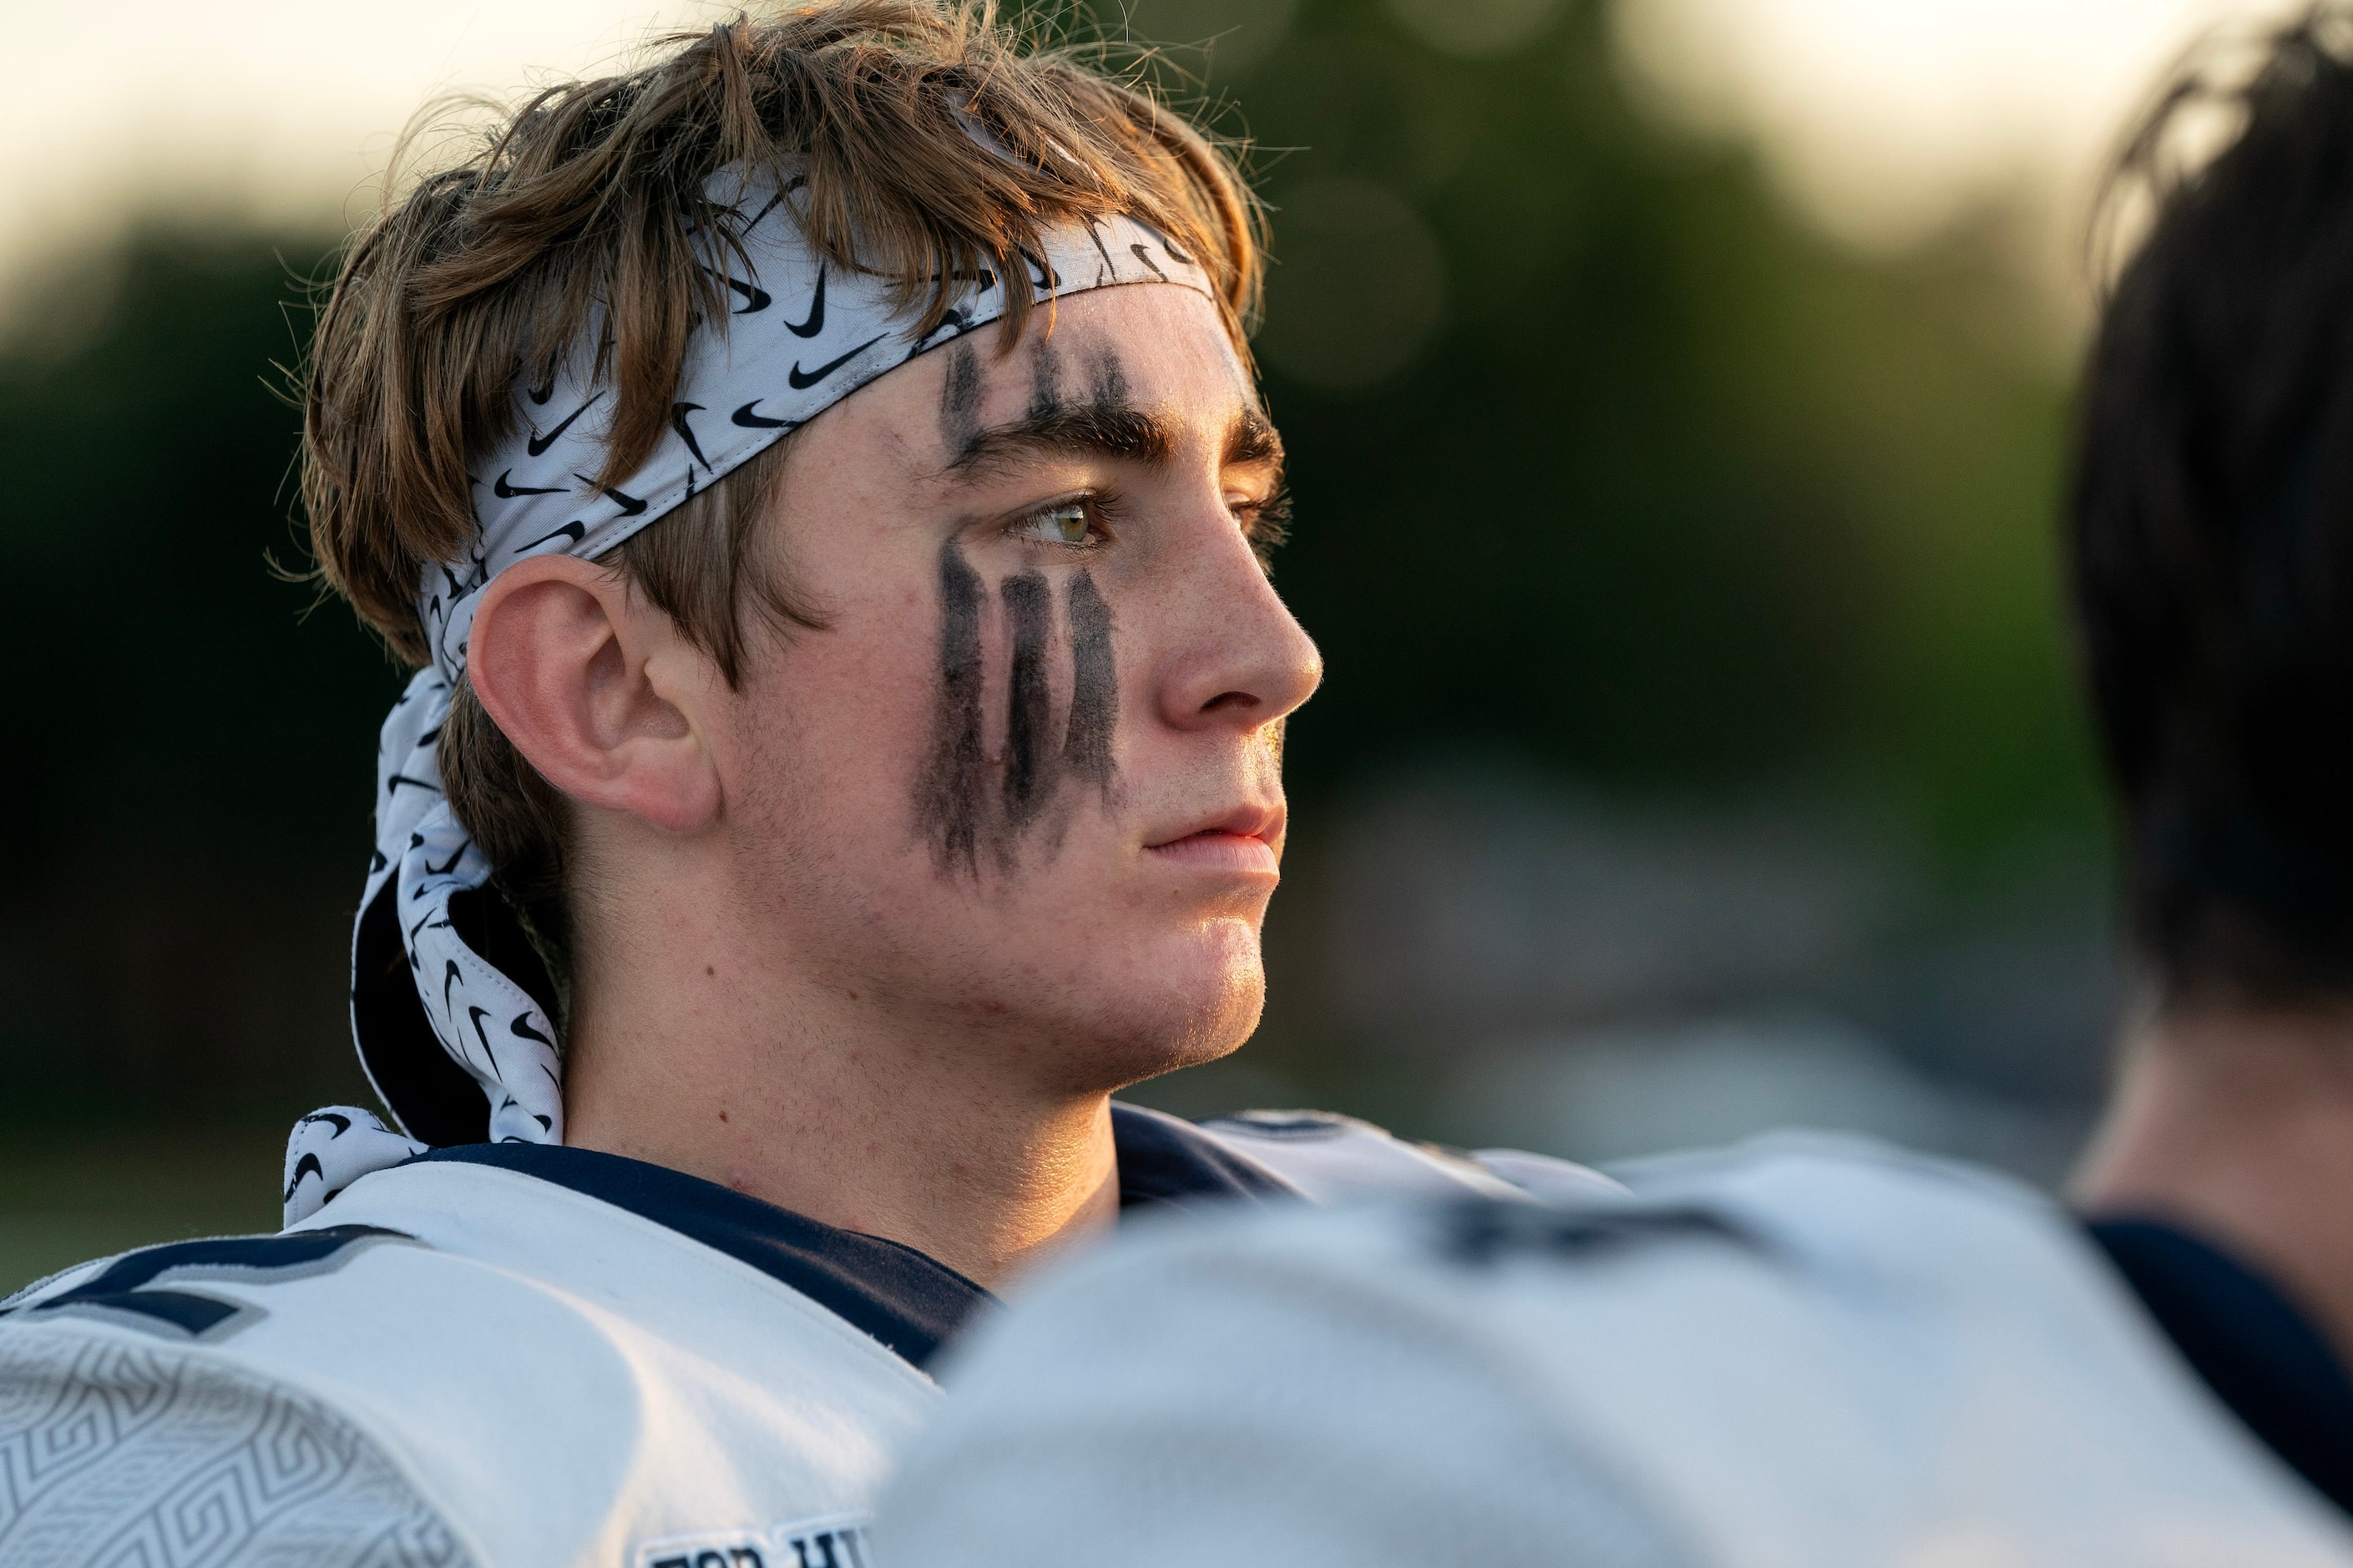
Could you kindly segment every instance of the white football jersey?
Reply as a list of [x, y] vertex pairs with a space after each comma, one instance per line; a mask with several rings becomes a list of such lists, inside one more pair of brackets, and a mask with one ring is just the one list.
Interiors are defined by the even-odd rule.
[[2281, 1459], [2200, 1380], [2084, 1226], [2022, 1187], [1960, 1167], [1829, 1140], [1783, 1140], [1630, 1176], [1636, 1192], [1542, 1205], [1464, 1202], [1260, 1214], [1142, 1230], [1045, 1277], [949, 1359], [950, 1400], [881, 1503], [878, 1544], [892, 1568], [1186, 1568], [1235, 1563], [1324, 1568], [1392, 1563], [1653, 1568], [2341, 1568], [2353, 1563], [2349, 1518]]
[[[357, 1180], [307, 1222], [277, 1235], [164, 1244], [77, 1268], [11, 1298], [0, 1314], [0, 1563], [16, 1568], [74, 1564], [380, 1564], [386, 1568], [871, 1568], [863, 1521], [878, 1482], [941, 1401], [931, 1357], [987, 1293], [910, 1247], [821, 1225], [681, 1173], [594, 1152], [540, 1144], [450, 1148]], [[1203, 1130], [1152, 1112], [1115, 1107], [1124, 1208], [1381, 1192], [1513, 1193], [1474, 1163], [1405, 1143], [1344, 1118], [1248, 1118]]]

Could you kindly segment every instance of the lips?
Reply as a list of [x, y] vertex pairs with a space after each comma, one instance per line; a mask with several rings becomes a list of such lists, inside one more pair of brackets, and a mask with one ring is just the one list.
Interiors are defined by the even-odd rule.
[[1283, 831], [1282, 809], [1244, 805], [1194, 826], [1168, 838], [1145, 845], [1146, 853], [1160, 860], [1206, 870], [1267, 876], [1279, 876], [1279, 844]]

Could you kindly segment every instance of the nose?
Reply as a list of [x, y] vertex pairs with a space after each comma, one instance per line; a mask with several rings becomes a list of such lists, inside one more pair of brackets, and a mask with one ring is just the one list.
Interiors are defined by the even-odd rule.
[[1200, 546], [1198, 578], [1187, 595], [1187, 633], [1176, 641], [1158, 688], [1163, 721], [1178, 729], [1229, 728], [1250, 731], [1282, 719], [1309, 700], [1320, 683], [1324, 670], [1319, 650], [1277, 594], [1245, 538], [1220, 507], [1217, 526]]

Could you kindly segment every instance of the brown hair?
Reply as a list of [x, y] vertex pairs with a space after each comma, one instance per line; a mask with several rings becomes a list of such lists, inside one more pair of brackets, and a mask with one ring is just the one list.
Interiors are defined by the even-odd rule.
[[[986, 264], [1017, 276], [1043, 227], [1116, 212], [1149, 222], [1208, 269], [1238, 350], [1256, 310], [1261, 268], [1260, 207], [1227, 154], [1133, 79], [1114, 79], [1067, 48], [1034, 48], [998, 18], [993, 0], [830, 0], [664, 38], [652, 63], [625, 74], [546, 88], [493, 127], [470, 157], [422, 178], [353, 239], [322, 308], [304, 379], [303, 500], [324, 577], [412, 665], [428, 657], [416, 597], [427, 564], [461, 557], [475, 531], [467, 460], [511, 433], [517, 375], [543, 379], [601, 309], [608, 323], [596, 367], [617, 392], [603, 480], [614, 483], [645, 461], [660, 437], [696, 321], [725, 321], [723, 282], [699, 264], [695, 229], [725, 235], [703, 185], [728, 165], [807, 181], [805, 237], [828, 261], [891, 277], [928, 331], [945, 312], [950, 278]], [[816, 616], [752, 556], [756, 521], [786, 460], [787, 439], [603, 558], [634, 581], [736, 680], [746, 599], [776, 626], [816, 625]], [[438, 749], [451, 805], [509, 886], [545, 924], [562, 873], [564, 803], [510, 746], [461, 683]], [[1009, 348], [1030, 304], [1016, 290], [998, 341]]]

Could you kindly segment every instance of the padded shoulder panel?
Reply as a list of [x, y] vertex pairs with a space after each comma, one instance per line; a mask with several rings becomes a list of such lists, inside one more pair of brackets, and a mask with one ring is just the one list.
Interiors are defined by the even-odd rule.
[[0, 1325], [0, 1560], [16, 1568], [125, 1563], [235, 1568], [350, 1565], [353, 1568], [475, 1568], [479, 1556], [370, 1437], [324, 1403], [175, 1346], [130, 1343], [113, 1335], [23, 1323]]

